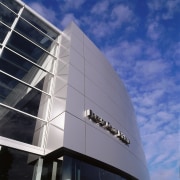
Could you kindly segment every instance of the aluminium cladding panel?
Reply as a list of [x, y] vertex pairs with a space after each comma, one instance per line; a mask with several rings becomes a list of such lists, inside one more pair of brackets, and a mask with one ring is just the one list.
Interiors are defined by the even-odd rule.
[[146, 165], [142, 150], [135, 117], [133, 108], [131, 102], [123, 85], [121, 81], [116, 78], [116, 75], [101, 53], [93, 46], [90, 47], [90, 42], [87, 46], [88, 40], [86, 37], [84, 41], [85, 73], [85, 109], [91, 109], [99, 116], [121, 131], [130, 139], [131, 143], [129, 146], [127, 146], [114, 137], [109, 133], [104, 131], [101, 127], [95, 127], [97, 126], [88, 121], [86, 128], [86, 155], [88, 155], [112, 165], [140, 179], [148, 179], [146, 172], [147, 172]]
[[[149, 179], [149, 177], [143, 150], [142, 147], [133, 107], [129, 97], [123, 84], [108, 62], [103, 55], [87, 37], [82, 32], [77, 26], [72, 23], [68, 28], [71, 41], [70, 43], [69, 70], [67, 88], [66, 111], [64, 130], [64, 139], [63, 146], [104, 162], [124, 171], [136, 177], [136, 178], [144, 180]], [[89, 120], [84, 114], [86, 109], [91, 109], [94, 113], [108, 122], [114, 127], [123, 132], [131, 142], [128, 146], [125, 144], [106, 130]]]
[[[60, 44], [61, 42], [60, 51], [57, 61], [57, 67], [55, 75], [53, 92], [52, 96], [51, 107], [51, 112], [49, 124], [47, 143], [46, 149], [46, 153], [50, 152], [64, 146], [84, 154], [85, 152], [84, 148], [82, 148], [80, 144], [81, 144], [85, 147], [84, 141], [79, 141], [78, 132], [81, 137], [85, 138], [85, 136], [80, 130], [86, 128], [81, 128], [77, 131], [78, 127], [84, 127], [81, 122], [84, 117], [84, 84], [81, 82], [84, 82], [84, 61], [82, 57], [79, 53], [82, 49], [77, 52], [70, 48], [72, 45], [71, 33], [71, 29], [69, 26], [62, 34]], [[73, 57], [74, 61], [70, 64], [70, 58]], [[71, 114], [73, 113], [74, 121], [70, 121], [72, 120]], [[74, 138], [77, 138], [78, 140], [74, 141]], [[56, 141], [52, 141], [52, 139], [56, 139]], [[80, 47], [80, 43], [79, 42], [78, 47]], [[72, 124], [76, 121], [75, 125]], [[67, 113], [70, 112], [70, 114]], [[63, 130], [66, 129], [66, 131]]]

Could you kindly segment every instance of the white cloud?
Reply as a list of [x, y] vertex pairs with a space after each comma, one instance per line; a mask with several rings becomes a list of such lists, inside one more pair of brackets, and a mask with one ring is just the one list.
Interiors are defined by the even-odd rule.
[[156, 40], [159, 39], [162, 34], [162, 28], [157, 21], [152, 21], [152, 22], [148, 24], [147, 32], [148, 38], [149, 36], [152, 40]]
[[[180, 106], [180, 102], [178, 103], [169, 103], [169, 106], [172, 108], [170, 110], [173, 112], [179, 112]], [[179, 120], [180, 122], [180, 118], [179, 116]]]
[[158, 49], [155, 47], [151, 45], [149, 46], [147, 46], [149, 47], [145, 49], [145, 55], [146, 53], [147, 57], [150, 57], [152, 59], [157, 59], [161, 58], [161, 55]]
[[[171, 179], [170, 175], [173, 175], [173, 179], [175, 179], [179, 176], [177, 175], [178, 154], [178, 121], [174, 116], [174, 114], [171, 109], [164, 111], [160, 110], [158, 106], [156, 105], [159, 103], [155, 103], [152, 108], [153, 108], [152, 114], [148, 115], [149, 114], [144, 113], [140, 119], [141, 131], [141, 133], [148, 163], [149, 168], [152, 180], [156, 177], [156, 178], [161, 179]], [[147, 111], [148, 113], [148, 107], [147, 109], [146, 107], [145, 112]], [[136, 109], [141, 112], [142, 109]], [[168, 175], [165, 171], [169, 171]], [[137, 119], [140, 118], [138, 114]], [[143, 122], [142, 119], [146, 119]], [[142, 106], [144, 108], [143, 103]], [[169, 106], [166, 107], [170, 108]], [[141, 102], [138, 103], [141, 104]]]
[[180, 41], [175, 43], [168, 49], [167, 53], [166, 51], [166, 55], [169, 59], [173, 59], [172, 60], [175, 64], [176, 66], [180, 66]]
[[41, 15], [47, 19], [51, 22], [53, 23], [54, 22], [58, 19], [56, 19], [56, 14], [54, 10], [48, 8], [39, 3], [35, 2], [33, 2], [29, 4], [30, 7], [36, 11]]
[[[166, 60], [162, 59], [161, 54], [156, 47], [151, 44], [146, 43], [140, 40], [133, 41], [135, 42], [122, 41], [114, 46], [115, 47], [111, 47], [107, 46], [104, 50], [104, 52], [107, 57], [112, 65], [116, 70], [118, 74], [122, 77], [127, 84], [134, 83], [140, 83], [141, 85], [145, 85], [149, 88], [151, 84], [151, 88], [147, 90], [163, 89], [162, 85], [166, 86], [169, 90], [168, 86], [172, 86], [174, 85], [169, 83], [173, 80], [172, 79], [167, 81], [163, 80], [166, 75], [170, 70], [171, 68], [171, 62], [167, 62]], [[141, 86], [138, 87], [145, 91], [146, 87], [141, 88]], [[134, 89], [134, 87], [129, 87], [130, 90]], [[132, 94], [135, 95], [136, 92]]]
[[166, 9], [167, 9], [166, 13], [164, 13], [163, 12], [162, 19], [168, 20], [166, 19], [172, 19], [173, 18], [175, 13], [180, 12], [180, 1], [178, 0], [172, 0], [174, 1], [170, 0], [172, 1], [167, 1], [166, 4]]
[[[178, 173], [178, 150], [178, 146], [177, 137], [176, 139], [177, 134], [173, 134], [169, 135], [164, 134], [164, 136], [160, 136], [157, 134], [156, 138], [159, 140], [155, 143], [148, 145], [148, 147], [150, 150], [148, 154], [149, 158], [149, 165], [151, 174], [151, 178], [154, 179], [155, 177], [158, 179], [172, 179], [172, 176], [175, 180], [178, 176], [177, 171]], [[166, 171], [170, 171], [169, 172], [167, 175]], [[171, 168], [168, 167], [170, 166]]]
[[164, 20], [171, 19], [173, 18], [175, 14], [180, 12], [180, 1], [178, 0], [151, 0], [147, 3], [150, 10], [150, 13], [151, 17], [154, 13], [158, 13], [159, 18], [164, 19]]
[[165, 37], [164, 37], [166, 32], [166, 28], [170, 29], [169, 28], [171, 27], [165, 27], [164, 24], [164, 20], [170, 20], [174, 18], [180, 11], [180, 1], [178, 0], [149, 0], [147, 4], [148, 4], [149, 10], [147, 21], [147, 35], [150, 39], [155, 41], [160, 39], [161, 38], [167, 38]]
[[174, 119], [174, 118], [173, 114], [170, 113], [166, 111], [161, 111], [157, 113], [157, 118], [159, 118], [165, 120], [170, 120]]
[[61, 22], [61, 24], [64, 29], [65, 26], [66, 28], [68, 24], [73, 21], [77, 24], [79, 24], [78, 20], [74, 17], [74, 14], [70, 13], [69, 13], [65, 15]]
[[148, 4], [147, 2], [149, 9], [150, 7], [150, 10], [154, 11], [162, 9], [162, 8], [165, 4], [166, 0], [149, 0]]
[[172, 61], [167, 61], [168, 57], [172, 56], [176, 53], [177, 57], [179, 52], [178, 45], [176, 44], [173, 49], [177, 51], [170, 50], [167, 58], [159, 51], [154, 42], [150, 43], [146, 43], [146, 41], [137, 40], [133, 42], [122, 41], [113, 47], [106, 47], [104, 51], [116, 70], [127, 84], [129, 92], [132, 96], [132, 100], [137, 114], [137, 119], [140, 129], [149, 169], [152, 179], [172, 179], [171, 176], [175, 179], [178, 177], [177, 172], [178, 146], [178, 127], [180, 119], [178, 118], [179, 106], [177, 102], [178, 97], [174, 97], [180, 86], [176, 85], [177, 77], [170, 76], [172, 68]]
[[68, 10], [72, 8], [74, 9], [78, 9], [79, 8], [84, 4], [85, 0], [64, 0], [65, 6], [64, 4], [63, 9], [67, 11]]
[[[139, 101], [139, 103], [136, 103], [135, 107], [136, 107], [135, 109], [139, 110], [137, 112], [138, 118], [140, 115], [140, 118], [144, 118], [147, 119], [147, 117], [151, 115], [156, 113], [156, 108], [154, 108], [154, 106], [149, 107], [143, 106], [143, 103], [142, 105]], [[138, 102], [136, 99], [136, 98], [137, 97], [133, 98], [133, 102]], [[139, 122], [139, 117], [138, 120]], [[136, 106], [137, 104], [137, 107]]]
[[138, 122], [140, 126], [145, 124], [147, 122], [147, 118], [146, 118], [142, 115], [138, 115]]
[[98, 14], [99, 14], [103, 15], [101, 14], [108, 10], [109, 3], [110, 2], [106, 0], [106, 1], [99, 2], [93, 6], [92, 11], [91, 9], [91, 13]]
[[145, 78], [149, 79], [158, 75], [159, 75], [163, 74], [162, 75], [167, 71], [168, 71], [169, 65], [166, 61], [160, 60], [150, 60], [146, 61], [137, 61], [136, 64], [136, 73], [140, 74], [142, 76], [147, 77]]
[[94, 24], [95, 26], [93, 27], [96, 27], [92, 29], [92, 32], [95, 36], [100, 38], [105, 36], [106, 35], [110, 33], [110, 31], [106, 23], [102, 22], [98, 22]]
[[88, 25], [89, 33], [96, 37], [96, 39], [105, 37], [109, 35], [113, 35], [116, 30], [122, 28], [122, 26], [126, 28], [126, 33], [130, 33], [134, 31], [135, 30], [136, 16], [134, 15], [132, 10], [126, 5], [121, 4], [117, 5], [110, 1], [106, 0], [105, 1], [101, 1], [95, 4], [90, 11], [91, 13], [92, 14], [81, 17], [81, 21], [84, 26], [84, 24]]
[[113, 8], [115, 9], [112, 10], [111, 17], [111, 22], [109, 24], [113, 27], [117, 27], [117, 26], [119, 27], [124, 23], [132, 21], [130, 22], [132, 23], [134, 19], [133, 13], [128, 6], [123, 5], [119, 5]]
[[172, 169], [167, 169], [159, 168], [157, 169], [152, 172], [151, 179], [154, 180], [162, 179], [165, 180], [169, 180], [173, 179], [174, 180], [178, 180], [179, 178], [179, 176], [176, 172], [176, 170], [171, 168]]
[[[105, 47], [104, 51], [109, 60], [128, 87], [129, 93], [131, 94], [137, 116], [137, 120], [140, 127], [144, 147], [149, 167], [152, 180], [161, 179], [165, 180], [174, 179], [178, 179], [177, 169], [178, 149], [178, 142], [180, 145], [180, 132], [178, 136], [178, 130], [180, 123], [179, 111], [180, 107], [179, 98], [178, 94], [180, 90], [180, 85], [178, 85], [180, 77], [178, 69], [180, 65], [180, 42], [174, 43], [165, 54], [159, 51], [162, 49], [157, 46], [159, 39], [163, 43], [162, 37], [165, 33], [166, 30], [161, 23], [162, 18], [164, 20], [172, 19], [180, 9], [180, 0], [148, 0], [149, 13], [146, 20], [144, 22], [147, 29], [146, 34], [152, 41], [150, 42], [145, 40], [137, 39], [133, 41], [125, 40], [124, 32], [121, 28], [131, 31], [136, 28], [137, 20], [136, 14], [133, 11], [128, 4], [124, 5], [119, 0], [119, 5], [113, 1], [105, 0], [97, 1], [91, 9], [85, 9], [82, 15], [80, 9], [86, 0], [63, 0], [63, 3], [60, 3], [61, 12], [65, 12], [61, 24], [64, 28], [71, 21], [80, 22], [75, 18], [80, 14], [81, 23], [87, 27], [86, 30], [93, 34], [98, 39], [105, 37], [109, 38], [118, 29], [119, 36], [116, 34], [119, 43], [113, 44], [110, 39], [106, 40], [112, 44]], [[36, 2], [29, 5], [43, 16], [52, 22], [57, 21], [55, 11]], [[173, 74], [168, 74], [172, 70]], [[172, 64], [174, 65], [174, 69], [172, 69]], [[74, 14], [78, 11], [78, 15]], [[142, 30], [144, 27], [142, 24]]]
[[143, 94], [140, 96], [139, 95], [138, 101], [135, 102], [141, 102], [141, 103], [144, 107], [151, 106], [155, 105], [158, 101], [160, 97], [161, 98], [163, 96], [164, 92], [163, 90], [156, 90], [152, 92], [151, 91]]
[[144, 46], [142, 41], [138, 40], [134, 42], [123, 41], [113, 47], [106, 47], [104, 51], [106, 55], [111, 62], [114, 66], [123, 66], [123, 63], [127, 63], [125, 62], [134, 60], [140, 56], [142, 52]]
[[[101, 19], [103, 15], [102, 14], [99, 20], [99, 17], [98, 17], [91, 15], [93, 16], [87, 16], [81, 17], [81, 21], [80, 21], [82, 26], [87, 25], [88, 25], [87, 30], [88, 28], [88, 33], [92, 35], [94, 36], [92, 37], [96, 37], [96, 40], [100, 40], [104, 37], [108, 35], [112, 32], [108, 25], [108, 22], [105, 22], [105, 21]], [[98, 14], [97, 16], [99, 16]]]

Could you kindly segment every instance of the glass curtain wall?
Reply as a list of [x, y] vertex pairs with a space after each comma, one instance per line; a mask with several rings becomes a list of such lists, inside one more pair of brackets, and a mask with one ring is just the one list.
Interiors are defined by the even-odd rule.
[[48, 162], [44, 159], [43, 167], [42, 171], [41, 180], [88, 180], [131, 180], [122, 176], [111, 172], [96, 166], [90, 164], [72, 157], [68, 156], [64, 156], [60, 158], [53, 161]]
[[[56, 159], [48, 161], [44, 158], [38, 157], [40, 156], [35, 156], [29, 153], [13, 149], [8, 147], [0, 146], [0, 179], [3, 180], [136, 180], [133, 178], [127, 178], [122, 175], [115, 174], [102, 168], [92, 165], [88, 163], [66, 155]], [[34, 156], [34, 160], [32, 162], [30, 156]]]
[[[36, 161], [30, 162], [28, 164], [28, 161], [30, 154], [25, 152], [20, 151], [6, 147], [2, 146], [0, 146], [0, 180], [32, 180], [33, 178], [34, 171], [34, 167], [36, 163]], [[36, 156], [36, 160], [38, 157], [39, 156]], [[35, 178], [33, 179], [35, 180]]]
[[38, 140], [34, 140], [34, 133], [40, 130], [43, 134], [47, 123], [49, 104], [50, 104], [52, 80], [54, 75], [54, 71], [57, 49], [58, 46], [57, 39], [60, 33], [56, 31], [39, 18], [33, 14], [24, 6], [13, 0], [0, 0], [0, 136], [26, 143], [38, 146], [42, 146], [42, 142]]

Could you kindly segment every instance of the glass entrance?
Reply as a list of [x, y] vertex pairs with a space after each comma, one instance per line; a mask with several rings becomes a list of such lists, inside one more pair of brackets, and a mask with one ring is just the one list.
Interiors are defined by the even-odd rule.
[[121, 176], [111, 172], [104, 169], [90, 164], [80, 160], [68, 156], [64, 156], [60, 159], [62, 160], [58, 159], [55, 161], [50, 162], [46, 162], [46, 160], [44, 160], [41, 179], [44, 180], [127, 180], [127, 179]]

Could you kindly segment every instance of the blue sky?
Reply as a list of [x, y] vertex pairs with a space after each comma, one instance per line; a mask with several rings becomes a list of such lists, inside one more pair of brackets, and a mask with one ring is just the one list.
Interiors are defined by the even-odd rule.
[[87, 0], [23, 0], [30, 6], [55, 25], [62, 30], [66, 27], [69, 22], [73, 20], [103, 52], [115, 70], [124, 82], [132, 99], [137, 116], [137, 120], [141, 135], [150, 175], [152, 180], [175, 180], [179, 179], [179, 173], [180, 145], [180, 136], [179, 132], [180, 124], [180, 41], [180, 0]]

